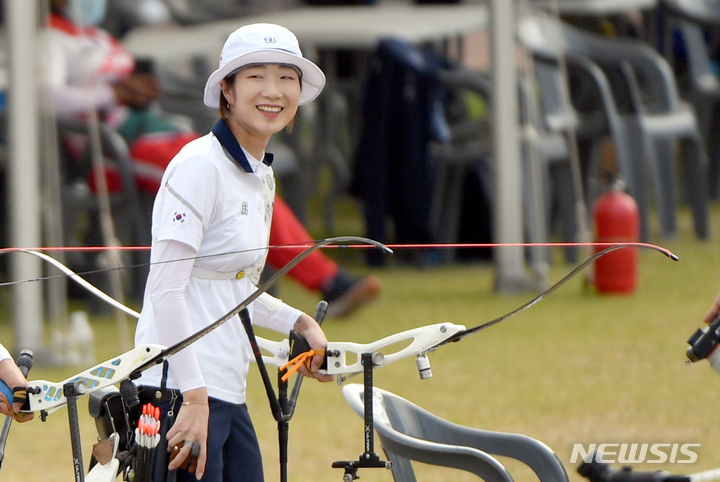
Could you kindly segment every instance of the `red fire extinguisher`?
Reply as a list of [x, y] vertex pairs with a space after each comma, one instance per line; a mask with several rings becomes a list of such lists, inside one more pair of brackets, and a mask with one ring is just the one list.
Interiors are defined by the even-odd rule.
[[[596, 241], [609, 243], [622, 242], [637, 242], [639, 238], [639, 214], [636, 202], [630, 195], [622, 191], [622, 181], [615, 183], [610, 191], [598, 197], [593, 207]], [[596, 290], [600, 293], [613, 293], [630, 294], [634, 292], [637, 286], [638, 274], [638, 247], [627, 247], [610, 252], [594, 261], [594, 283]], [[595, 247], [595, 253], [601, 251], [604, 247]]]

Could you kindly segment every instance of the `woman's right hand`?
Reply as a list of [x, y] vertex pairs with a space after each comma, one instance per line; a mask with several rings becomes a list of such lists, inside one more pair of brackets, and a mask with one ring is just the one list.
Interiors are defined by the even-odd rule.
[[714, 301], [713, 304], [709, 310], [706, 314], [704, 318], [705, 323], [710, 323], [720, 311], [720, 294], [718, 294], [718, 295]]
[[185, 443], [177, 456], [168, 465], [169, 470], [173, 470], [181, 466], [190, 455], [193, 442], [199, 442], [200, 450], [195, 471], [195, 475], [198, 480], [203, 476], [206, 462], [209, 413], [208, 397], [205, 387], [187, 391], [183, 393], [183, 402], [173, 425], [167, 433], [168, 445], [168, 450], [172, 451], [175, 446]]

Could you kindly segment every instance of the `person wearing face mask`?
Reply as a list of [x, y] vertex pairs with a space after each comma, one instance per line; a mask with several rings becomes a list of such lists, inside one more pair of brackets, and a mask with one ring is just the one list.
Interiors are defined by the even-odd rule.
[[[85, 118], [90, 110], [96, 111], [101, 121], [118, 131], [128, 143], [140, 191], [152, 192], [157, 190], [158, 178], [173, 155], [185, 144], [199, 136], [180, 127], [152, 105], [159, 99], [161, 92], [158, 79], [149, 72], [138, 72], [136, 60], [113, 36], [96, 26], [104, 19], [107, 5], [105, 0], [51, 0], [47, 27], [41, 31], [42, 56], [42, 85], [49, 95], [52, 113], [60, 117]], [[65, 166], [70, 177], [87, 175], [92, 186], [92, 174], [87, 172], [90, 165], [85, 144], [69, 142], [66, 147], [72, 155], [73, 163]]]
[[[181, 130], [152, 105], [161, 95], [158, 79], [149, 73], [137, 73], [135, 59], [112, 35], [96, 26], [104, 19], [107, 0], [51, 0], [51, 13], [42, 40], [45, 46], [42, 62], [44, 86], [49, 95], [57, 116], [85, 118], [89, 109], [95, 109], [103, 122], [117, 130], [128, 142], [138, 187], [144, 199], [152, 200], [158, 191], [165, 168], [178, 151], [188, 142], [199, 137], [197, 133]], [[329, 302], [327, 317], [345, 317], [377, 297], [382, 289], [376, 276], [354, 276], [320, 251], [316, 251], [291, 271], [288, 275], [310, 291], [318, 293]], [[282, 246], [312, 242], [311, 236], [286, 203], [278, 196], [272, 226], [270, 244]], [[68, 176], [85, 176], [92, 188], [94, 181], [85, 144], [68, 139], [65, 147], [76, 162], [65, 166]], [[268, 264], [275, 269], [281, 269], [304, 248], [271, 249], [268, 255]], [[109, 190], [117, 189], [118, 181], [113, 182], [111, 170], [108, 176]]]

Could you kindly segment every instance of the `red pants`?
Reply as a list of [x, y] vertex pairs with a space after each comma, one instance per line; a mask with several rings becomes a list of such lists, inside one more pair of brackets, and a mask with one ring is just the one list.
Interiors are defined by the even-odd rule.
[[[162, 174], [167, 165], [182, 147], [197, 135], [179, 134], [166, 139], [159, 137], [140, 138], [133, 144], [130, 154], [137, 168], [136, 178], [140, 189], [155, 194], [159, 188]], [[269, 242], [272, 247], [313, 241], [311, 236], [289, 207], [280, 197], [276, 195]], [[324, 283], [334, 278], [338, 270], [337, 264], [318, 250], [311, 254], [289, 272], [289, 276], [297, 281], [310, 291], [318, 291]], [[279, 270], [306, 248], [287, 248], [281, 247], [269, 250], [267, 262], [273, 269]]]
[[[276, 196], [275, 198], [269, 244], [273, 246], [280, 246], [282, 247], [269, 250], [267, 261], [274, 269], [279, 269], [289, 263], [293, 258], [306, 249], [302, 247], [296, 248], [286, 248], [282, 246], [295, 243], [312, 241], [312, 238], [282, 198]], [[294, 279], [311, 291], [319, 290], [325, 282], [334, 278], [338, 270], [338, 265], [319, 250], [312, 253], [289, 272], [290, 277]]]

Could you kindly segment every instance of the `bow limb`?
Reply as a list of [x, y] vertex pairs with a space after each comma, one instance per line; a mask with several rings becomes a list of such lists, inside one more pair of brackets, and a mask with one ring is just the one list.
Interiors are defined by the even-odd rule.
[[57, 268], [71, 279], [94, 295], [116, 308], [135, 318], [139, 318], [139, 313], [133, 310], [114, 298], [108, 295], [86, 280], [76, 273], [71, 269], [56, 259], [43, 253], [28, 249], [18, 249], [17, 252], [30, 254], [36, 256]]
[[677, 261], [679, 258], [671, 252], [661, 247], [645, 243], [618, 243], [618, 244], [608, 247], [596, 253], [575, 268], [561, 279], [539, 295], [517, 308], [501, 316], [482, 324], [464, 331], [460, 332], [435, 346], [438, 346], [457, 341], [495, 325], [531, 307], [542, 300], [555, 291], [597, 259], [613, 251], [624, 248], [633, 247], [648, 248], [658, 251], [667, 256], [671, 259]]
[[218, 319], [201, 330], [167, 348], [135, 369], [130, 376], [131, 379], [137, 378], [139, 374], [157, 364], [202, 338], [228, 321], [250, 305], [255, 300], [270, 289], [277, 281], [315, 251], [326, 245], [355, 242], [373, 245], [388, 253], [393, 251], [383, 244], [368, 238], [353, 236], [343, 236], [319, 240], [299, 254], [285, 266], [277, 272], [243, 301]]

